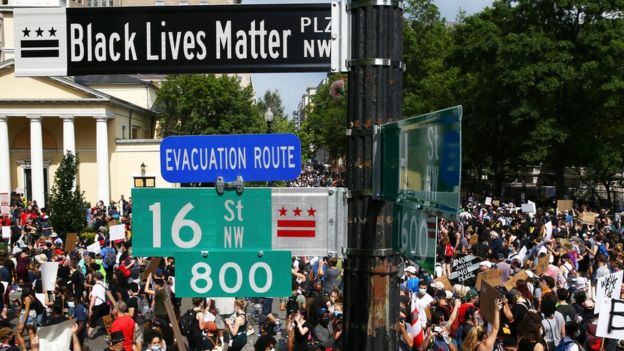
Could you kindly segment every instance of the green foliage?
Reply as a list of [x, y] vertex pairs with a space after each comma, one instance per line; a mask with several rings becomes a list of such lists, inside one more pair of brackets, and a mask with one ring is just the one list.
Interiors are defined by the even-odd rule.
[[342, 79], [346, 80], [345, 75], [332, 75], [328, 83], [320, 85], [307, 108], [306, 117], [300, 129], [299, 134], [302, 146], [302, 156], [305, 160], [310, 157], [311, 151], [309, 145], [315, 151], [322, 148], [328, 152], [331, 159], [336, 159], [345, 155], [346, 149], [346, 135], [345, 135], [347, 116], [347, 93], [345, 92], [342, 96], [336, 97], [330, 96], [330, 86], [334, 81]]
[[295, 133], [295, 127], [294, 123], [284, 112], [284, 107], [279, 93], [276, 91], [267, 90], [262, 98], [257, 103], [258, 109], [263, 117], [269, 106], [274, 114], [274, 118], [271, 127], [272, 133]]
[[258, 108], [253, 102], [253, 90], [251, 86], [241, 87], [240, 81], [236, 76], [219, 75], [205, 75], [196, 74], [192, 75], [170, 75], [158, 91], [156, 106], [160, 113], [160, 121], [164, 135], [176, 134], [181, 135], [224, 134], [250, 134], [264, 132], [266, 128], [261, 114]]
[[88, 245], [92, 244], [95, 240], [96, 236], [96, 233], [94, 232], [83, 232], [81, 233], [80, 233], [79, 237]]
[[445, 60], [450, 69], [458, 69], [456, 91], [458, 99], [464, 106], [464, 165], [468, 167], [493, 169], [499, 186], [506, 174], [512, 174], [521, 167], [539, 165], [556, 173], [558, 196], [562, 196], [564, 170], [568, 167], [588, 167], [597, 180], [611, 178], [624, 169], [620, 151], [624, 145], [624, 135], [610, 127], [623, 118], [624, 70], [620, 64], [624, 58], [624, 19], [613, 14], [624, 10], [622, 3], [578, 0], [536, 2], [529, 0], [506, 1], [498, 0], [492, 6], [475, 15], [464, 18], [462, 23], [454, 28], [452, 49]]
[[404, 44], [403, 60], [407, 68], [404, 76], [403, 87], [404, 96], [403, 107], [403, 116], [407, 117], [430, 112], [455, 105], [457, 105], [454, 90], [455, 83], [458, 70], [453, 67], [447, 67], [444, 61], [451, 47], [452, 37], [452, 30], [446, 26], [437, 8], [431, 0], [406, 0], [405, 5], [405, 20], [403, 28]]
[[84, 199], [84, 194], [77, 183], [74, 189], [74, 184], [79, 164], [79, 159], [70, 152], [67, 152], [60, 164], [54, 176], [54, 183], [51, 189], [47, 205], [50, 215], [50, 221], [53, 228], [58, 234], [63, 236], [69, 232], [80, 232], [86, 225], [86, 210], [89, 206]]

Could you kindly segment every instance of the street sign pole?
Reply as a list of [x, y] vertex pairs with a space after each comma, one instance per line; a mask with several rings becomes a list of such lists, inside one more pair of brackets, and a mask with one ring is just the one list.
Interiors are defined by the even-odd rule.
[[345, 348], [352, 350], [397, 350], [397, 331], [399, 296], [398, 268], [399, 258], [392, 248], [393, 204], [373, 199], [373, 126], [401, 118], [402, 98], [402, 77], [404, 66], [402, 62], [402, 2], [394, 0], [352, 0], [348, 6], [350, 10], [352, 39], [348, 99], [347, 182], [350, 193], [348, 204], [348, 249], [345, 264]]

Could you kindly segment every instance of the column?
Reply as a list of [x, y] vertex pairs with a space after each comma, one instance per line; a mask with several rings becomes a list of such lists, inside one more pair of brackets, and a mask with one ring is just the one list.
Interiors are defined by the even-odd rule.
[[10, 172], [11, 167], [10, 162], [9, 137], [8, 130], [8, 117], [5, 115], [0, 115], [0, 193], [11, 193]]
[[109, 189], [109, 181], [108, 136], [107, 127], [108, 117], [104, 116], [98, 116], [96, 119], [96, 150], [97, 172], [97, 201], [102, 200], [106, 204], [108, 204], [110, 200]]
[[32, 115], [27, 117], [30, 119], [30, 147], [31, 169], [31, 176], [32, 192], [31, 196], [32, 200], [36, 201], [39, 208], [45, 207], [44, 186], [44, 177], [43, 154], [42, 135], [41, 116], [37, 115]]
[[74, 116], [70, 115], [65, 115], [61, 117], [63, 121], [63, 153], [66, 154], [69, 150], [76, 157], [75, 143], [74, 122]]

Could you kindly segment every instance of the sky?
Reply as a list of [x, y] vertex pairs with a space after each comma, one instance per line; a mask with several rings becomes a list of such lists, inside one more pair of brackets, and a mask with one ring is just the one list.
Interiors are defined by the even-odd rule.
[[[252, 74], [252, 79], [257, 97], [261, 98], [264, 94], [266, 90], [277, 90], [285, 107], [285, 112], [292, 116], [292, 112], [296, 110], [302, 96], [305, 92], [307, 87], [318, 85], [321, 80], [328, 75], [325, 73], [270, 73], [265, 74]], [[475, 13], [493, 2], [490, 0], [432, 0], [439, 7], [441, 15], [449, 21], [454, 21], [460, 8], [466, 11], [468, 15]], [[243, 0], [243, 4], [289, 3], [325, 3], [330, 1], [318, 0], [308, 0], [304, 1], [290, 0]]]

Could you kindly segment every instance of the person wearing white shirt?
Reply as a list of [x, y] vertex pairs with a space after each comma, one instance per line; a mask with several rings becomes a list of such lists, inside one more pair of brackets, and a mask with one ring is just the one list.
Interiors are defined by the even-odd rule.
[[422, 279], [419, 284], [419, 291], [412, 295], [412, 304], [414, 304], [418, 310], [419, 316], [419, 320], [423, 327], [426, 328], [427, 321], [426, 310], [434, 299], [426, 292], [427, 288], [426, 282]]

